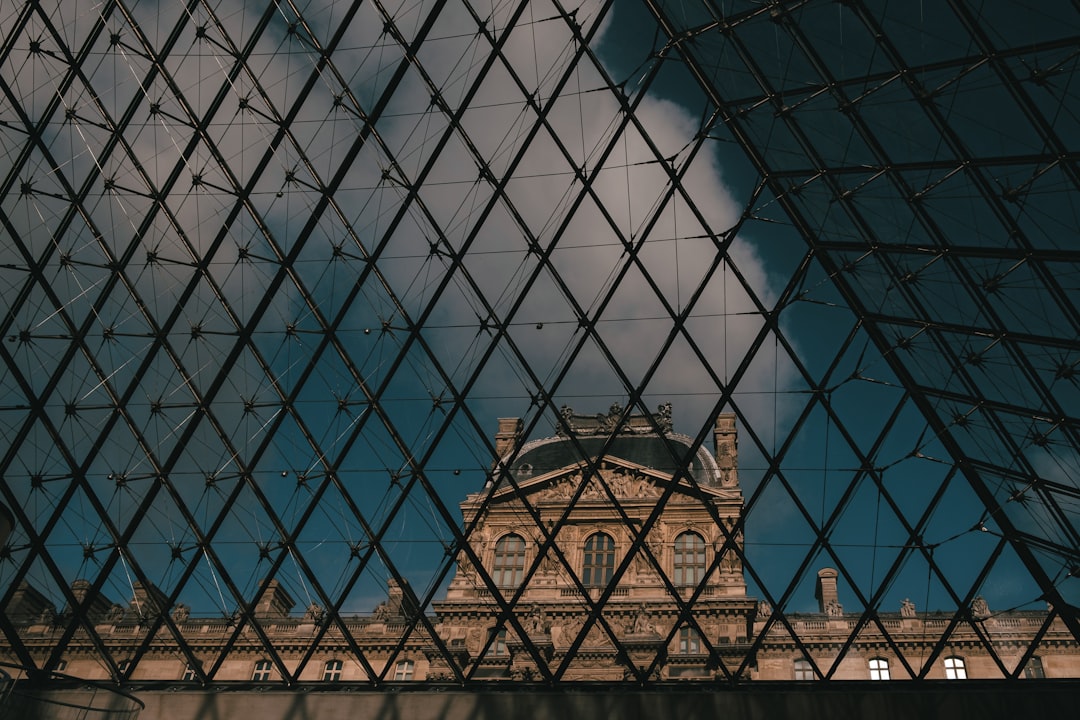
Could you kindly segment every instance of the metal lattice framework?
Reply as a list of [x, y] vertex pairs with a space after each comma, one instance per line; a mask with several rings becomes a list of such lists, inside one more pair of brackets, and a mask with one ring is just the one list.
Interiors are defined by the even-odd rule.
[[[747, 583], [774, 611], [768, 623], [794, 635], [819, 565], [838, 567], [856, 621], [844, 649], [869, 628], [890, 638], [877, 612], [908, 595], [947, 617], [929, 661], [903, 661], [903, 672], [920, 678], [959, 626], [974, 630], [1004, 677], [1017, 677], [1055, 618], [1080, 639], [1078, 344], [1078, 183], [1080, 11], [1075, 3], [873, 3], [866, 0], [666, 3], [326, 0], [265, 2], [258, 9], [228, 0], [64, 2], [0, 4], [0, 291], [6, 312], [0, 325], [0, 487], [16, 526], [0, 557], [0, 609], [28, 582], [62, 611], [46, 668], [55, 668], [76, 633], [89, 637], [111, 677], [130, 678], [155, 637], [172, 637], [183, 660], [212, 682], [241, 637], [256, 637], [284, 681], [295, 682], [328, 633], [341, 634], [374, 684], [391, 678], [368, 663], [345, 618], [372, 610], [392, 579], [417, 609], [438, 601], [458, 560], [469, 560], [511, 624], [516, 600], [483, 571], [455, 505], [492, 475], [494, 417], [524, 416], [526, 436], [560, 426], [560, 404], [641, 412], [673, 399], [678, 427], [701, 447], [718, 411], [736, 412], [742, 438], [740, 471], [747, 498], [742, 524]], [[98, 638], [85, 597], [123, 598], [152, 585], [164, 605], [223, 620], [219, 655], [201, 665], [170, 613], [155, 613], [125, 664]], [[297, 669], [287, 665], [253, 609], [275, 581], [326, 612]], [[997, 608], [1052, 608], [1018, 663], [1001, 658], [968, 607], [981, 594]], [[416, 632], [429, 636], [460, 682], [470, 677], [421, 611], [400, 631], [394, 656]], [[666, 502], [665, 493], [600, 600], [588, 603], [585, 637]], [[38, 666], [3, 613], [0, 628], [17, 662]], [[563, 522], [545, 528], [535, 513], [523, 518], [554, 549]], [[527, 647], [550, 683], [567, 673]], [[669, 448], [684, 481], [693, 458]]]

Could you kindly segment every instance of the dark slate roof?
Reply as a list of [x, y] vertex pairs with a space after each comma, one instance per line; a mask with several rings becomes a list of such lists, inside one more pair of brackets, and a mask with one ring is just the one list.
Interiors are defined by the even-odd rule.
[[[671, 432], [665, 436], [667, 441], [654, 434], [616, 436], [608, 448], [605, 459], [620, 459], [671, 475], [675, 475], [676, 463], [667, 443], [674, 445], [676, 454], [685, 454], [694, 442], [691, 437]], [[576, 465], [585, 460], [571, 439], [566, 437], [552, 437], [527, 442], [509, 467], [514, 477], [518, 482], [566, 467]], [[715, 460], [705, 448], [701, 446], [695, 456], [689, 472], [695, 481], [706, 486], [718, 486], [719, 482]], [[578, 438], [578, 443], [587, 455], [594, 458], [599, 454], [608, 438], [599, 436]]]

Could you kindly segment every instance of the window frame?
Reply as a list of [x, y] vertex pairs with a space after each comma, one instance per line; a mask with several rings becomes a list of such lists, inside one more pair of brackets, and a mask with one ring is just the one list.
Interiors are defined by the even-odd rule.
[[809, 659], [805, 657], [796, 658], [793, 662], [793, 676], [795, 681], [808, 681], [817, 680], [818, 677], [814, 670], [813, 666]]
[[334, 658], [326, 661], [323, 666], [323, 673], [322, 678], [323, 682], [339, 682], [341, 679], [344, 665], [342, 660]]
[[705, 540], [700, 534], [692, 530], [686, 530], [676, 537], [673, 544], [673, 571], [672, 582], [677, 587], [689, 587], [699, 585], [704, 578], [707, 565]]
[[878, 656], [870, 659], [869, 662], [870, 679], [876, 681], [886, 681], [891, 680], [890, 667], [888, 658]]
[[394, 669], [394, 681], [400, 682], [403, 681], [412, 681], [415, 671], [415, 661], [406, 659], [397, 662]]
[[615, 543], [613, 538], [605, 532], [595, 532], [586, 539], [583, 547], [582, 584], [587, 587], [606, 587], [612, 579], [615, 565]]
[[253, 669], [251, 680], [255, 682], [261, 682], [270, 680], [273, 669], [273, 662], [267, 659], [260, 659], [255, 662]]
[[488, 648], [486, 656], [493, 658], [504, 658], [509, 656], [508, 647], [506, 643], [507, 632], [505, 628], [496, 630], [492, 629], [494, 636], [491, 643]]
[[946, 679], [955, 680], [962, 680], [967, 679], [967, 671], [965, 659], [961, 656], [954, 655], [946, 657], [943, 661]]
[[1029, 659], [1024, 668], [1024, 677], [1028, 679], [1046, 679], [1045, 668], [1042, 657], [1037, 655], [1033, 655]]
[[679, 628], [678, 641], [678, 655], [698, 655], [702, 654], [702, 645], [700, 633], [694, 628], [688, 625], [685, 625]]
[[193, 666], [189, 664], [185, 664], [185, 668], [181, 678], [182, 681], [194, 681], [199, 679], [198, 674], [196, 670]]
[[526, 557], [525, 559], [526, 544], [525, 540], [521, 535], [511, 532], [498, 539], [495, 545], [491, 570], [491, 577], [496, 586], [502, 588], [510, 588], [519, 586], [523, 579]]

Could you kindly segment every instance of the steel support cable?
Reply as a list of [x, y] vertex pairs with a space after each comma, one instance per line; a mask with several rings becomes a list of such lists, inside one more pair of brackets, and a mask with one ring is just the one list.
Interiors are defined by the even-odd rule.
[[[953, 147], [959, 148], [963, 147], [958, 138], [954, 137], [944, 120], [933, 110], [932, 106], [926, 105], [928, 110], [938, 127], [943, 128], [942, 137], [948, 139]], [[1012, 227], [1014, 224], [1008, 214], [1001, 208], [1000, 201], [993, 193], [988, 192], [984, 182], [982, 188], [983, 194], [989, 203], [998, 210], [999, 216], [1006, 225]], [[1029, 370], [1029, 376], [1033, 384], [1039, 391], [1046, 403], [1050, 397], [1047, 390], [1043, 389], [1042, 383], [1033, 372]], [[1013, 227], [1013, 235], [1019, 243], [1027, 245], [1019, 231], [1019, 227]], [[916, 81], [905, 74], [905, 81], [913, 88], [913, 92], [917, 91]], [[896, 52], [889, 47], [894, 64], [896, 64]], [[1043, 285], [1053, 291], [1057, 287], [1055, 283]], [[982, 180], [982, 176], [972, 171], [973, 177], [977, 180]], [[887, 43], [887, 39], [879, 36], [879, 42]], [[864, 22], [871, 23], [872, 19], [864, 18]], [[968, 157], [968, 153], [964, 152], [959, 156]], [[1068, 303], [1064, 305], [1059, 301], [1059, 307], [1066, 307]], [[1026, 360], [1021, 359], [1021, 363], [1026, 366]], [[1049, 400], [1052, 407], [1056, 404]], [[1056, 293], [1060, 298], [1060, 290]], [[896, 66], [902, 68], [902, 63]], [[966, 279], [970, 286], [971, 281]]]
[[[235, 591], [233, 588], [233, 592], [235, 595]], [[238, 596], [239, 598], [239, 595]]]
[[[1025, 562], [1029, 567], [1030, 570], [1031, 568], [1031, 560], [1030, 558], [1026, 558]], [[1034, 573], [1037, 577], [1041, 574], [1040, 571], [1035, 571]], [[902, 371], [898, 373], [901, 377], [905, 377], [905, 372], [904, 374]], [[751, 146], [743, 144], [743, 145], [748, 148]], [[792, 210], [789, 210], [789, 212], [793, 212], [793, 208]], [[797, 215], [793, 215], [793, 217], [797, 217]], [[853, 306], [858, 306], [857, 304]], [[1075, 628], [1074, 630], [1074, 635], [1075, 633]]]
[[[903, 406], [901, 401], [893, 411], [890, 421], [884, 425], [868, 455], [864, 456], [837, 418], [837, 428], [861, 462], [863, 469], [855, 473], [833, 508], [830, 516], [820, 526], [814, 523], [812, 516], [786, 478], [779, 465], [781, 459], [796, 436], [796, 432], [790, 433], [779, 455], [770, 461], [770, 472], [775, 475], [814, 533], [816, 538], [798, 570], [793, 576], [784, 595], [779, 600], [778, 608], [784, 607], [797, 588], [798, 581], [803, 576], [816, 554], [817, 549], [821, 548], [833, 556], [865, 609], [876, 607], [876, 598], [869, 600], [865, 598], [834, 551], [829, 536], [833, 528], [840, 520], [863, 480], [864, 475], [876, 477], [868, 458], [874, 456], [885, 441], [891, 427], [891, 420], [897, 418]], [[830, 416], [832, 412], [828, 404], [820, 398], [815, 398], [804, 410], [793, 426], [797, 429], [808, 419], [816, 401], [820, 402]], [[747, 503], [746, 515], [751, 515], [768, 482], [767, 476]], [[781, 610], [780, 619], [799, 643], [798, 637]], [[765, 629], [758, 639], [763, 643], [770, 625], [776, 622], [775, 616], [768, 619]], [[767, 599], [772, 599], [762, 583]], [[912, 536], [912, 530], [907, 526], [908, 534]], [[857, 630], [848, 639], [855, 638]], [[906, 525], [906, 521], [901, 516], [901, 522]], [[891, 639], [888, 633], [884, 632], [886, 638]], [[835, 665], [830, 673], [835, 671]]]
[[[240, 597], [238, 593], [236, 591], [235, 593], [235, 588], [230, 588], [235, 597]], [[179, 30], [179, 28], [178, 28], [173, 32], [178, 32]], [[258, 36], [258, 33], [257, 32], [255, 38], [259, 37]], [[281, 666], [280, 662], [279, 661], [279, 666]], [[258, 631], [258, 628], [255, 629]], [[232, 584], [230, 583], [229, 583], [230, 585]], [[254, 38], [253, 41], [254, 43]]]
[[[110, 559], [105, 564], [95, 583], [96, 586], [100, 586], [108, 572], [109, 572], [114, 561]], [[100, 639], [95, 637], [92, 632], [91, 635], [95, 643], [99, 646], [98, 648], [99, 652], [104, 652], [104, 646], [100, 644]], [[60, 643], [57, 647], [53, 654], [54, 656], [50, 662], [54, 662], [56, 658], [57, 653], [59, 653], [64, 643]], [[77, 624], [73, 623], [68, 626], [66, 634], [70, 635], [74, 630]], [[85, 343], [81, 342], [77, 344], [73, 343], [70, 347], [72, 348], [69, 352], [73, 354], [75, 352], [75, 348]], [[99, 515], [104, 521], [106, 518], [102, 509], [98, 508]], [[64, 446], [61, 439], [57, 436], [58, 447], [63, 448]], [[117, 418], [117, 413], [113, 413], [108, 424], [111, 425], [113, 419]], [[71, 598], [68, 598], [68, 603], [73, 607], [77, 605]], [[85, 332], [80, 332], [75, 335], [77, 337], [85, 337]], [[92, 488], [87, 488], [87, 494], [92, 495], [93, 493]], [[91, 322], [93, 318], [92, 313], [85, 322]], [[133, 530], [133, 526], [129, 526], [127, 533], [130, 534]], [[119, 537], [119, 534], [112, 530], [113, 537]], [[148, 499], [153, 497], [153, 493], [148, 493]], [[69, 462], [73, 462], [73, 458], [69, 458]], [[65, 583], [61, 582], [59, 584], [63, 587]], [[146, 507], [146, 501], [144, 501], [143, 507]], [[55, 378], [59, 378], [59, 374], [56, 374]], [[69, 188], [69, 193], [74, 194]], [[9, 367], [13, 367], [12, 366], [9, 360]], [[13, 451], [16, 446], [13, 446], [12, 449]], [[60, 574], [55, 576], [59, 578]], [[74, 467], [74, 463], [70, 466]], [[112, 671], [116, 671], [114, 667]], [[121, 407], [118, 404], [117, 407]], [[130, 421], [128, 423], [130, 426]]]
[[[1020, 83], [999, 56], [998, 52], [982, 28], [964, 4], [949, 0], [949, 5], [979, 47], [1007, 91], [1056, 157], [1061, 158], [1065, 152], [1065, 145], [1043, 115], [1029, 95], [1021, 89]], [[1080, 187], [1080, 172], [1074, 164], [1062, 161], [1061, 166], [1070, 178], [1074, 188]], [[1059, 301], [1066, 300], [1050, 277], [1045, 279], [1049, 281], [1046, 287], [1057, 295]], [[1072, 322], [1074, 329], [1080, 326], [1080, 313], [1073, 312]], [[1064, 303], [1063, 308], [1072, 308], [1071, 304]]]
[[[659, 13], [656, 10], [654, 7], [654, 12], [657, 12], [657, 13], [659, 17]], [[703, 86], [707, 89], [708, 89], [707, 83], [706, 85]], [[719, 107], [723, 107], [723, 105], [721, 104], [717, 106]], [[768, 177], [768, 175], [766, 172], [765, 177]], [[744, 146], [748, 148], [750, 146], [745, 146], [745, 143]]]

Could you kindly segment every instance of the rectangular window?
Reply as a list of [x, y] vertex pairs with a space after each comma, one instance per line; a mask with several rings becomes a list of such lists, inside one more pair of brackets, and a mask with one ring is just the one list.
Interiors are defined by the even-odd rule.
[[330, 660], [325, 663], [323, 677], [323, 682], [338, 682], [341, 678], [343, 667], [343, 662], [340, 660]]
[[804, 658], [794, 660], [794, 680], [801, 681], [816, 680], [816, 675], [810, 662]]
[[700, 636], [694, 628], [684, 627], [679, 630], [679, 654], [685, 654], [695, 655], [701, 653], [701, 647]]
[[522, 581], [525, 562], [525, 540], [517, 534], [511, 534], [502, 538], [497, 542], [495, 547], [492, 577], [498, 587], [517, 587]]
[[270, 679], [272, 670], [272, 663], [268, 660], [258, 660], [255, 664], [252, 676], [252, 681], [266, 681]]
[[693, 532], [684, 532], [677, 537], [674, 544], [674, 572], [673, 583], [678, 586], [693, 586], [699, 584], [703, 578], [706, 565], [705, 550], [705, 543], [701, 536]]
[[889, 663], [887, 659], [883, 658], [874, 658], [869, 661], [870, 677], [871, 680], [890, 680]]
[[583, 584], [590, 587], [606, 586], [612, 578], [615, 563], [614, 542], [610, 536], [602, 533], [596, 533], [588, 538], [584, 547], [584, 558], [582, 580]]
[[394, 680], [397, 681], [407, 681], [413, 679], [414, 667], [413, 661], [407, 660], [398, 662], [395, 667]]
[[501, 628], [497, 633], [489, 649], [489, 655], [495, 657], [504, 657], [508, 655], [508, 652], [506, 642], [506, 630]]
[[944, 662], [946, 679], [967, 679], [965, 662], [963, 658], [956, 656], [945, 658]]

